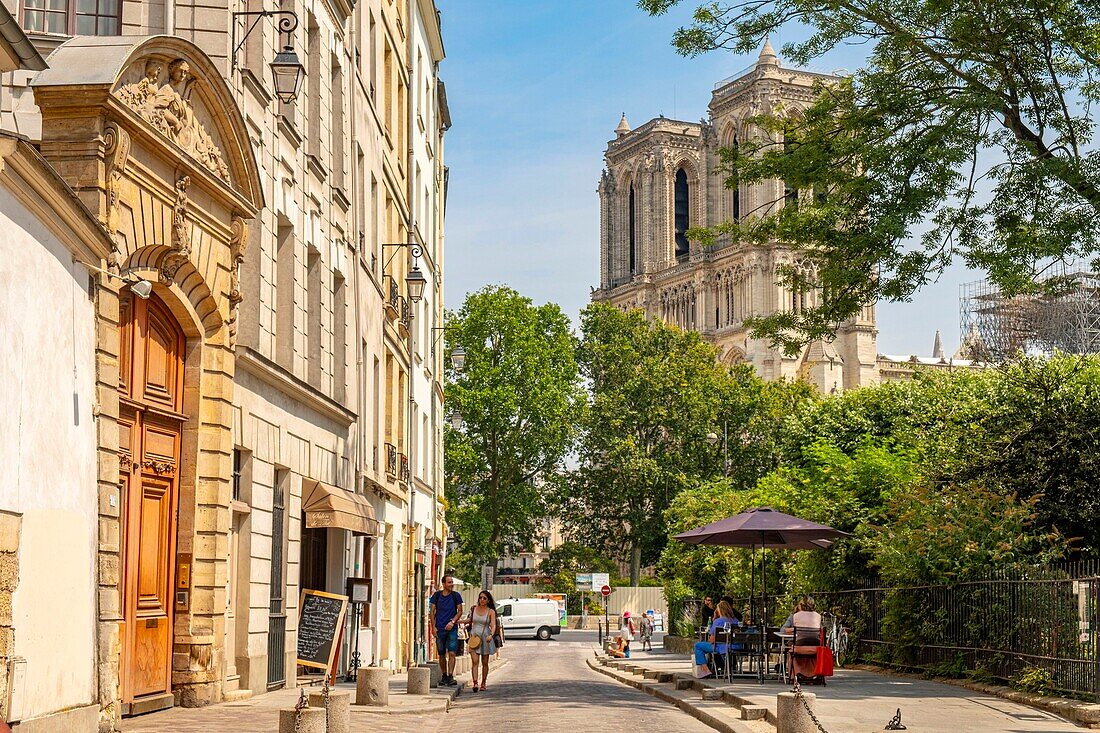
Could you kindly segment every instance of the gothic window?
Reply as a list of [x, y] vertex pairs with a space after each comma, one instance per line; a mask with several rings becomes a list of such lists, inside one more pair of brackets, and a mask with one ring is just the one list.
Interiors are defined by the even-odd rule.
[[[729, 217], [733, 222], [739, 222], [741, 217], [740, 206], [739, 173], [735, 167], [731, 172], [730, 176], [726, 183], [729, 197], [728, 206]], [[739, 140], [735, 133], [729, 146], [736, 152], [739, 150]]]
[[629, 274], [632, 275], [636, 272], [636, 203], [635, 190], [632, 182], [629, 190], [628, 213], [629, 259]]
[[686, 260], [689, 252], [689, 245], [686, 233], [689, 226], [689, 192], [687, 174], [683, 168], [679, 168], [676, 173], [674, 187], [674, 199], [675, 213], [674, 217], [675, 231], [675, 253], [678, 261]]
[[51, 33], [73, 35], [96, 35], [107, 36], [120, 34], [120, 21], [122, 0], [24, 0], [23, 9], [23, 26], [27, 32]]

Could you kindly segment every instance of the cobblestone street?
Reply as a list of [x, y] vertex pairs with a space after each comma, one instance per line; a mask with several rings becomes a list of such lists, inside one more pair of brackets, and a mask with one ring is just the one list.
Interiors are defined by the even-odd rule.
[[556, 640], [552, 642], [509, 642], [501, 653], [509, 658], [509, 663], [496, 674], [490, 673], [487, 691], [474, 693], [465, 692], [459, 697], [439, 728], [439, 733], [472, 733], [486, 731], [531, 730], [588, 731], [620, 731], [643, 730], [647, 733], [713, 733], [712, 729], [667, 704], [591, 670], [585, 663], [595, 646], [585, 642]]

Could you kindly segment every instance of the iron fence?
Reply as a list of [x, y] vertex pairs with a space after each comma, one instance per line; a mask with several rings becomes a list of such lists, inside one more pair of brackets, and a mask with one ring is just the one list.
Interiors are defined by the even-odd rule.
[[966, 676], [1022, 684], [1033, 689], [1100, 699], [1100, 561], [998, 572], [976, 580], [951, 584], [904, 587], [872, 587], [814, 594], [818, 611], [835, 613], [848, 628], [852, 652], [858, 659], [955, 676]]

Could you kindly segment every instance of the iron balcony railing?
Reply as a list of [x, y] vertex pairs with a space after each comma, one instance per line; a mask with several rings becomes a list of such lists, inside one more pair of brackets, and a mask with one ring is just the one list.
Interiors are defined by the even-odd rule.
[[398, 473], [398, 452], [396, 446], [390, 443], [385, 443], [386, 461], [386, 471], [387, 475], [396, 477]]
[[401, 454], [400, 457], [400, 481], [404, 483], [409, 483], [411, 479], [411, 474], [408, 456]]

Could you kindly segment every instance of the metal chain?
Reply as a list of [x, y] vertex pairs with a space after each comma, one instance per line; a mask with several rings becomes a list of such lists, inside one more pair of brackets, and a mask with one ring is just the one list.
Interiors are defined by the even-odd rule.
[[329, 710], [330, 706], [330, 690], [327, 672], [326, 674], [322, 690], [323, 700], [325, 712], [326, 731], [330, 730], [330, 714]]
[[895, 715], [885, 727], [885, 730], [907, 730], [906, 726], [901, 721], [901, 712], [899, 707]]
[[796, 695], [798, 699], [802, 704], [806, 712], [817, 729], [821, 733], [828, 733], [810, 707], [808, 701], [805, 697], [798, 681], [797, 674], [795, 674], [793, 682], [792, 690]]
[[308, 702], [305, 696], [304, 688], [300, 688], [300, 697], [294, 708], [295, 712], [295, 716], [294, 733], [300, 733], [301, 729], [301, 721], [302, 711], [308, 706]]

